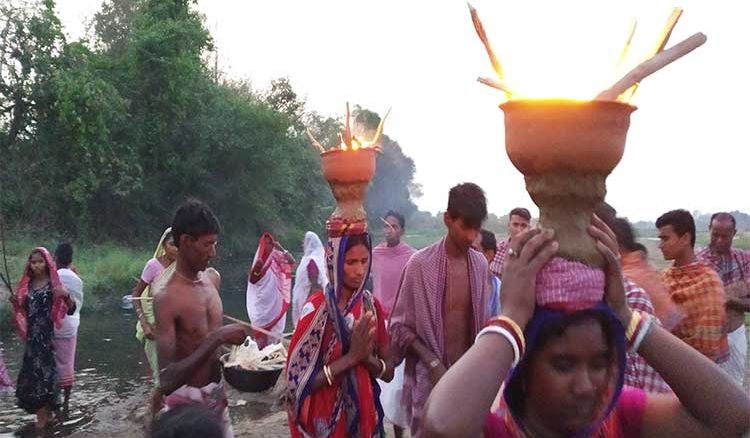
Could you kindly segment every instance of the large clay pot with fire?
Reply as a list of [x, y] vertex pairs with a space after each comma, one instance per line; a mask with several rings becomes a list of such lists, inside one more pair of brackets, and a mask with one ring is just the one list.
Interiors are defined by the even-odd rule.
[[366, 214], [363, 204], [368, 186], [375, 173], [377, 151], [373, 148], [361, 148], [357, 150], [332, 149], [321, 153], [321, 164], [324, 178], [328, 181], [337, 202], [337, 206], [331, 217], [340, 218], [352, 221], [360, 221], [366, 219]]
[[628, 104], [612, 101], [530, 100], [513, 100], [501, 105], [505, 118], [506, 151], [513, 165], [524, 174], [527, 191], [540, 210], [540, 226], [554, 228], [560, 247], [558, 255], [569, 260], [578, 261], [597, 267], [604, 266], [604, 260], [587, 231], [594, 208], [603, 201], [606, 193], [606, 178], [622, 158], [631, 114], [636, 108]]

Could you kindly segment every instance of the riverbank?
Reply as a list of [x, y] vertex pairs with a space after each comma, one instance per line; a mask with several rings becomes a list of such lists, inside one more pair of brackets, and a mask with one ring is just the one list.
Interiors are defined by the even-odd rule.
[[[146, 262], [153, 254], [153, 248], [128, 247], [120, 243], [92, 243], [73, 241], [74, 253], [73, 263], [84, 283], [85, 302], [86, 306], [97, 307], [102, 299], [108, 297], [120, 297], [133, 288]], [[35, 247], [44, 245], [52, 254], [58, 244], [66, 239], [53, 236], [42, 236], [36, 237], [29, 234], [14, 232], [6, 232], [5, 241], [6, 257], [10, 279], [14, 286], [20, 277], [30, 252]], [[7, 304], [7, 300], [0, 299], [0, 310]], [[0, 267], [5, 276], [5, 269], [0, 259]]]

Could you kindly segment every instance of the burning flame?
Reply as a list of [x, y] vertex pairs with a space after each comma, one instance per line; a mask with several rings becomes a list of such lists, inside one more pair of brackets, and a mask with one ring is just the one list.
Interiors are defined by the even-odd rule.
[[[372, 148], [380, 151], [381, 146], [379, 142], [382, 134], [385, 121], [390, 112], [390, 108], [386, 113], [381, 120], [372, 138], [368, 140], [364, 138], [364, 133], [354, 134], [352, 128], [352, 117], [348, 101], [346, 104], [346, 115], [344, 131], [338, 134], [339, 142], [338, 149], [345, 151], [355, 151], [366, 148]], [[308, 128], [306, 132], [313, 146], [317, 148], [322, 153], [326, 152], [326, 148], [315, 139]], [[328, 150], [337, 149], [335, 146]]]
[[[601, 5], [590, 5], [600, 18], [592, 22], [589, 16], [575, 16], [566, 11], [569, 6], [565, 2], [545, 4], [545, 14], [531, 11], [535, 29], [543, 29], [554, 37], [548, 38], [538, 37], [530, 39], [529, 20], [508, 20], [509, 16], [523, 16], [523, 8], [519, 6], [518, 11], [508, 10], [508, 5], [496, 6], [486, 5], [497, 9], [497, 13], [489, 14], [489, 18], [498, 17], [495, 28], [504, 35], [495, 51], [490, 44], [490, 39], [476, 9], [472, 5], [468, 5], [473, 26], [481, 42], [492, 67], [493, 77], [479, 77], [479, 82], [501, 91], [505, 100], [548, 98], [554, 97], [581, 100], [592, 100], [598, 91], [606, 89], [618, 78], [633, 67], [633, 60], [638, 63], [651, 58], [663, 51], [682, 12], [681, 8], [675, 8], [654, 41], [649, 36], [642, 41], [634, 37], [638, 22], [633, 19], [628, 20], [627, 32], [622, 35], [613, 29], [619, 29], [625, 18]], [[631, 99], [636, 86], [619, 96], [618, 100], [627, 102]], [[646, 31], [655, 28], [654, 23], [647, 21]], [[599, 56], [610, 52], [613, 56]], [[497, 54], [502, 54], [503, 64]], [[645, 42], [649, 47], [642, 47]]]

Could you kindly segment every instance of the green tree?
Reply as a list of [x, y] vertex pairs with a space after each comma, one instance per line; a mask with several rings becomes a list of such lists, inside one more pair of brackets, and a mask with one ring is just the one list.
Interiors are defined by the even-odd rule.
[[108, 0], [103, 2], [100, 10], [94, 14], [93, 29], [98, 44], [100, 48], [113, 57], [119, 57], [124, 55], [128, 48], [130, 41], [132, 27], [136, 9], [136, 0]]
[[[308, 110], [287, 77], [273, 81], [267, 90], [254, 90], [244, 81], [219, 81], [205, 62], [213, 44], [200, 14], [195, 11], [195, 0], [107, 0], [94, 19], [92, 41], [66, 42], [51, 0], [44, 0], [17, 7], [0, 7], [3, 22], [0, 97], [0, 152], [4, 158], [0, 184], [0, 202], [9, 219], [18, 226], [99, 240], [151, 243], [171, 219], [175, 207], [189, 196], [203, 199], [213, 207], [224, 225], [223, 241], [228, 253], [249, 255], [260, 232], [268, 230], [295, 246], [306, 230], [322, 231], [325, 219], [333, 209], [333, 199], [321, 173], [318, 152], [308, 143], [306, 127], [328, 146], [336, 144], [342, 121]], [[409, 197], [417, 191], [413, 181], [414, 165], [397, 143], [385, 136], [369, 207], [377, 215], [387, 208], [398, 208], [408, 214], [415, 209]], [[358, 116], [370, 130], [379, 122], [379, 115], [359, 108]]]
[[57, 58], [65, 43], [61, 24], [54, 12], [54, 2], [49, 0], [29, 5], [4, 4], [0, 6], [0, 134], [0, 154], [6, 155], [11, 147], [23, 142], [33, 140], [34, 130], [38, 123], [39, 114], [45, 111], [54, 102], [50, 82], [57, 69]]

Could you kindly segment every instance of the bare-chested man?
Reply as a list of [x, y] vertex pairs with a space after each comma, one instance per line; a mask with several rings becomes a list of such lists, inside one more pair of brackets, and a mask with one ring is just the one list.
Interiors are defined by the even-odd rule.
[[415, 253], [407, 263], [390, 322], [391, 345], [399, 364], [402, 358], [406, 359], [405, 382], [406, 402], [412, 436], [420, 438], [422, 430], [422, 410], [432, 388], [452, 364], [456, 362], [473, 343], [474, 338], [489, 317], [487, 304], [491, 290], [488, 266], [485, 256], [471, 247], [487, 215], [485, 196], [481, 188], [471, 183], [464, 183], [450, 189], [448, 207], [443, 219], [448, 231], [445, 238]]
[[214, 411], [222, 422], [224, 437], [233, 437], [226, 395], [220, 383], [221, 373], [217, 349], [224, 344], [241, 344], [245, 339], [247, 334], [243, 326], [235, 325], [222, 326], [223, 309], [219, 294], [220, 276], [216, 270], [208, 267], [209, 260], [216, 255], [216, 246], [220, 227], [217, 219], [208, 207], [201, 202], [189, 200], [178, 209], [172, 225], [173, 238], [179, 252], [173, 274], [161, 278], [155, 289], [155, 303], [158, 362], [162, 368], [160, 372], [160, 389], [167, 410], [190, 404], [202, 404]]
[[723, 212], [713, 215], [709, 224], [710, 238], [709, 247], [696, 252], [696, 257], [712, 266], [718, 273], [723, 283], [726, 296], [726, 317], [725, 332], [727, 333], [730, 352], [730, 359], [722, 364], [724, 369], [742, 385], [744, 381], [747, 347], [747, 340], [744, 319], [745, 312], [750, 312], [750, 288], [748, 284], [750, 280], [750, 256], [748, 252], [732, 248], [733, 239], [736, 233], [736, 220], [731, 214]]

